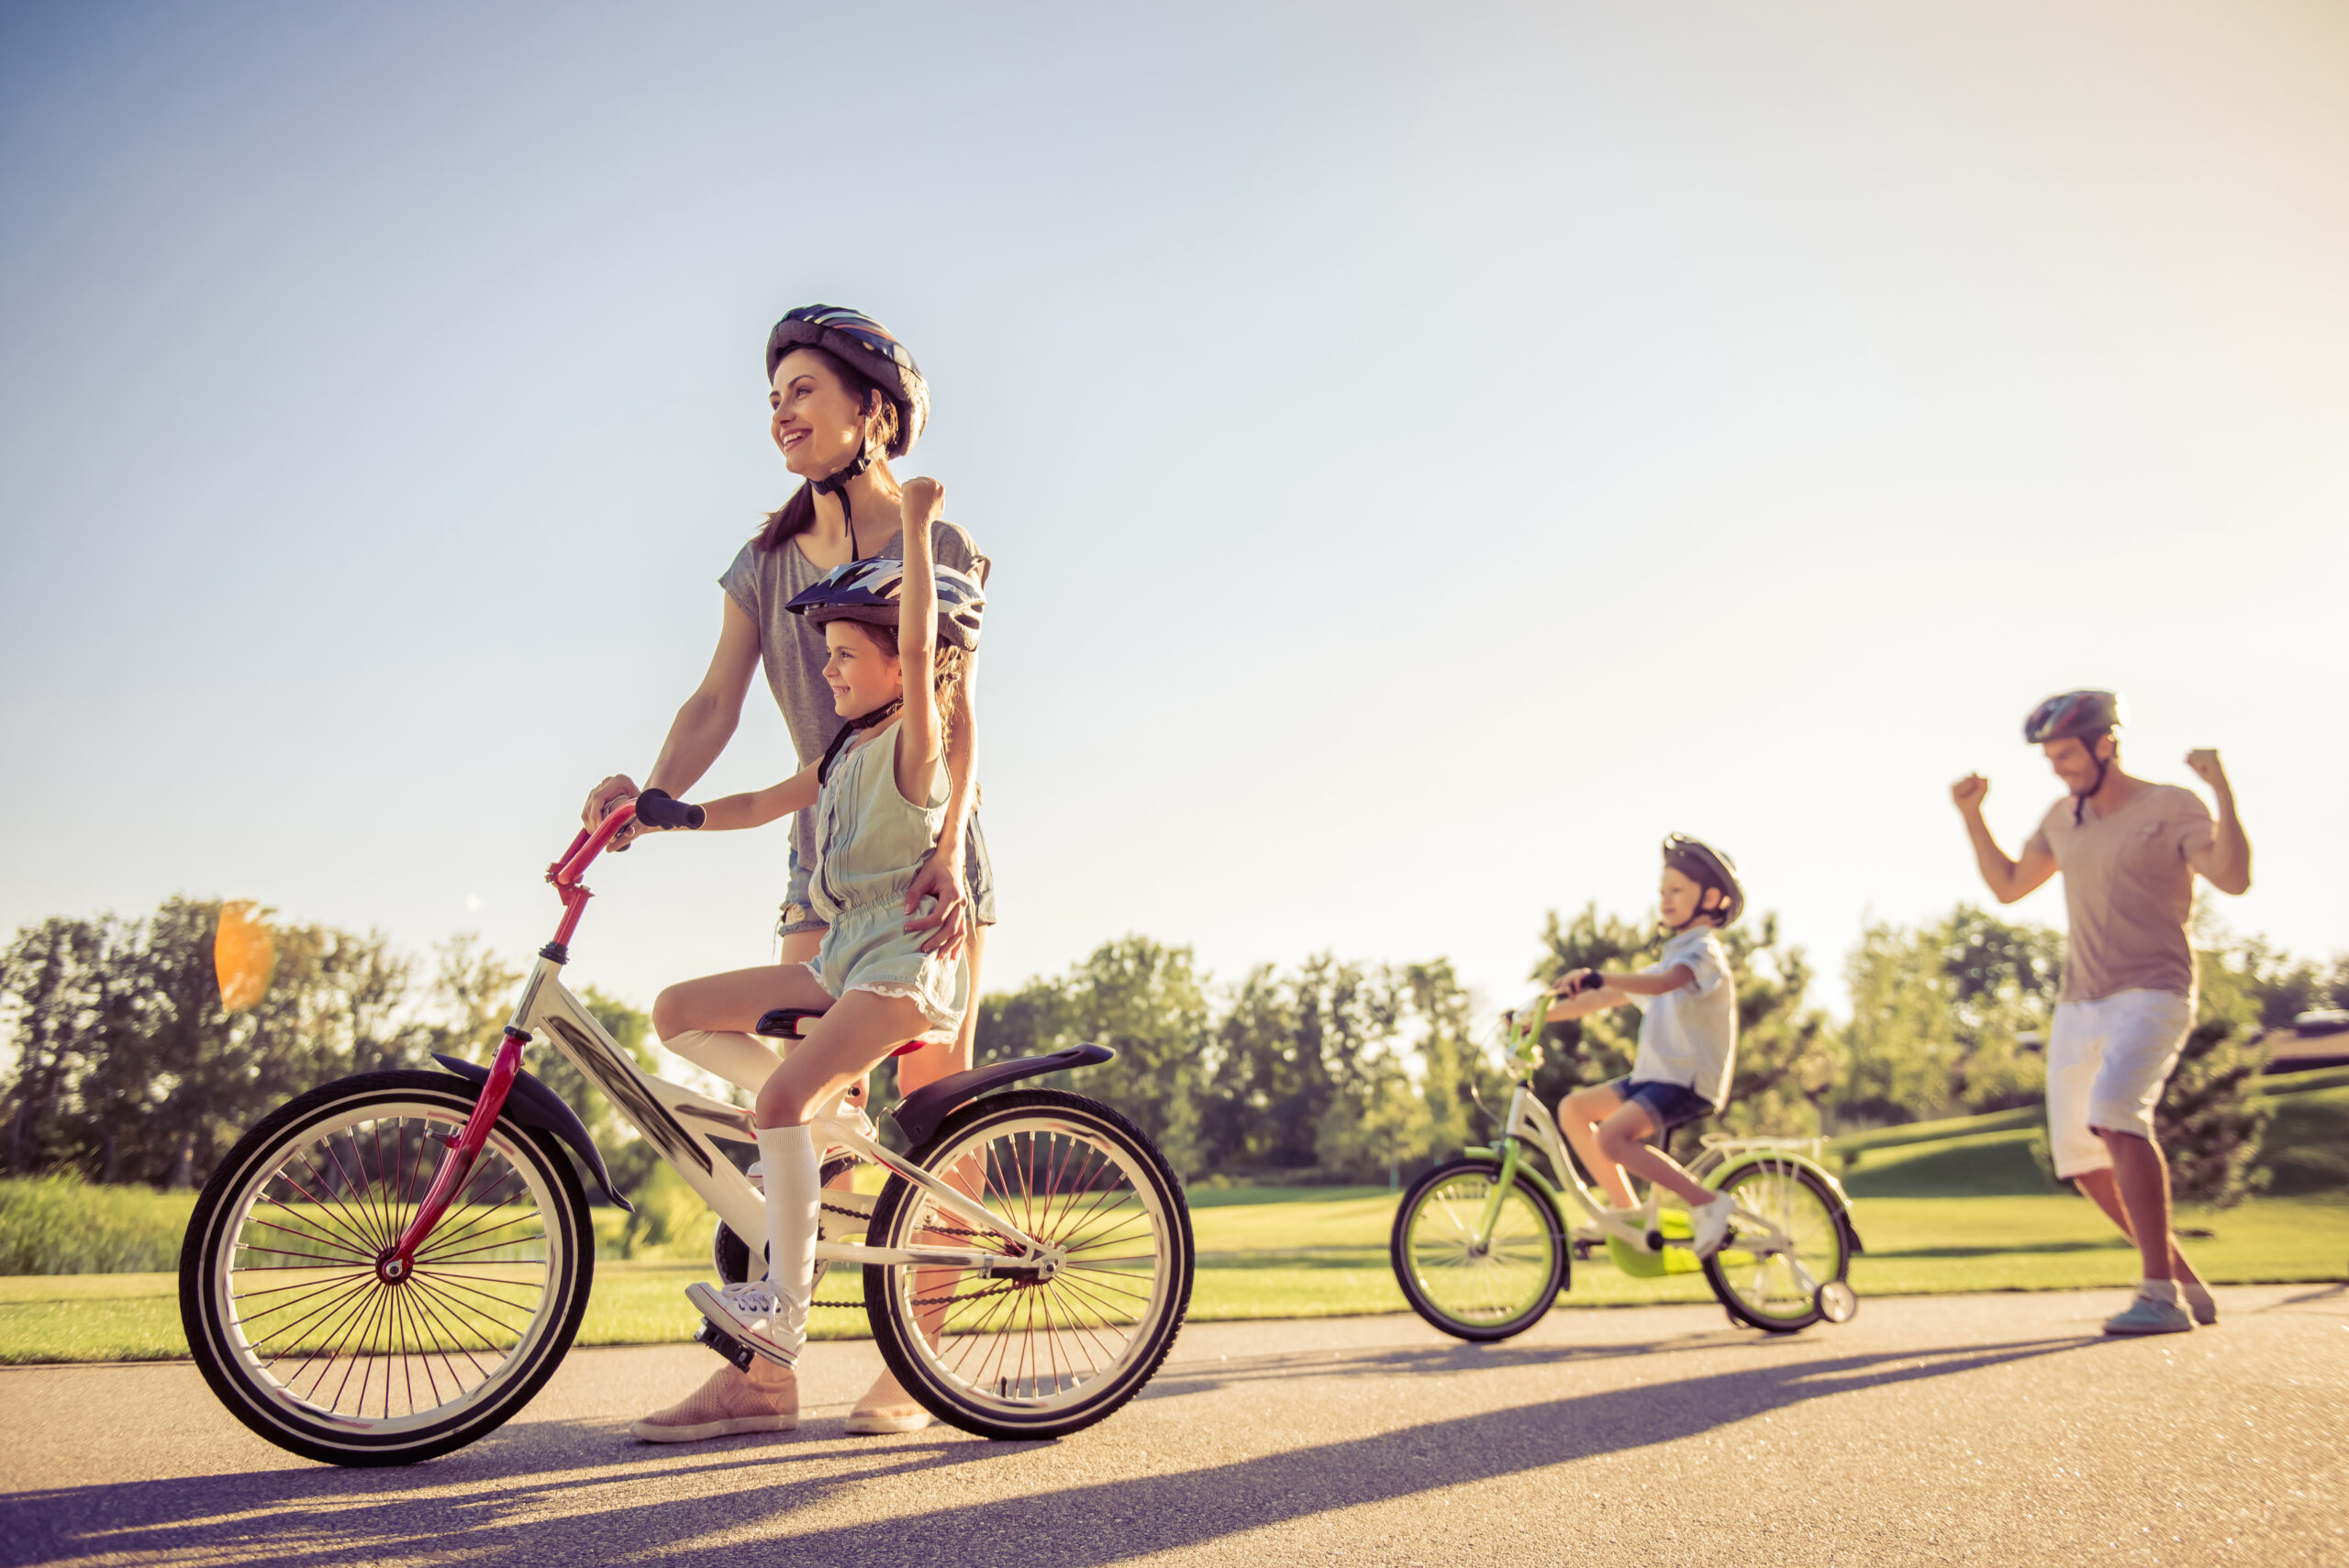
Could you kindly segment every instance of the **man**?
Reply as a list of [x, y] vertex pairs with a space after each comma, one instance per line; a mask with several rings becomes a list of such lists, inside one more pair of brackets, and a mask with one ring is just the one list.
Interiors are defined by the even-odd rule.
[[2063, 872], [2069, 932], [2061, 994], [2047, 1049], [2047, 1108], [2056, 1173], [2076, 1183], [2139, 1246], [2143, 1265], [2137, 1297], [2104, 1327], [2114, 1335], [2172, 1332], [2217, 1322], [2216, 1305], [2175, 1243], [2166, 1162], [2153, 1135], [2153, 1111], [2195, 1019], [2195, 974], [2190, 933], [2197, 873], [2224, 892], [2240, 895], [2250, 886], [2250, 849], [2216, 751], [2192, 751], [2185, 761], [2212, 791], [2220, 811], [2215, 825], [2199, 797], [2183, 787], [2153, 784], [2121, 771], [2115, 732], [2122, 722], [2121, 698], [2108, 691], [2085, 690], [2050, 697], [2025, 722], [2025, 740], [2039, 745], [2070, 795], [2052, 807], [2017, 860], [2004, 854], [1982, 817], [1987, 780], [1973, 773], [1952, 787], [1985, 881], [2001, 904], [2011, 904]]

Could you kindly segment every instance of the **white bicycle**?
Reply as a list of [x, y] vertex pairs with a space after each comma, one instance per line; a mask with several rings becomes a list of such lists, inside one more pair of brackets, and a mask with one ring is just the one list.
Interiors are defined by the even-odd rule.
[[[654, 827], [697, 827], [700, 810], [651, 791], [581, 834], [548, 873], [565, 910], [554, 938], [539, 954], [489, 1067], [439, 1056], [446, 1070], [359, 1074], [298, 1095], [244, 1135], [206, 1184], [193, 1214], [180, 1265], [182, 1318], [193, 1354], [216, 1395], [250, 1429], [293, 1453], [352, 1467], [411, 1462], [456, 1450], [497, 1428], [538, 1393], [570, 1348], [590, 1298], [596, 1243], [579, 1168], [623, 1209], [601, 1156], [572, 1107], [522, 1068], [525, 1047], [549, 1042], [613, 1100], [641, 1136], [719, 1215], [721, 1265], [732, 1236], [764, 1236], [764, 1199], [740, 1168], [755, 1151], [755, 1132], [743, 1110], [641, 1072], [559, 979], [589, 892], [578, 879], [618, 829], [639, 815]], [[1187, 1308], [1195, 1268], [1192, 1227], [1178, 1181], [1150, 1138], [1108, 1106], [1069, 1092], [1008, 1084], [1110, 1060], [1107, 1047], [1089, 1045], [965, 1071], [916, 1092], [888, 1112], [913, 1151], [902, 1157], [879, 1144], [863, 1116], [839, 1107], [815, 1124], [818, 1143], [888, 1171], [877, 1195], [828, 1190], [818, 1264], [862, 1263], [866, 1311], [879, 1350], [900, 1383], [940, 1419], [991, 1439], [1057, 1438], [1104, 1418], [1141, 1390], [1167, 1355]], [[706, 1322], [700, 1339], [744, 1365], [751, 1352]], [[798, 1018], [771, 1015], [774, 1033], [792, 1034]]]

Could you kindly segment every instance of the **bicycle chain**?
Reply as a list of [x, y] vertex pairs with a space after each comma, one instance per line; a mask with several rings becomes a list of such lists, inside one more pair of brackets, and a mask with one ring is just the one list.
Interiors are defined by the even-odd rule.
[[[951, 1305], [957, 1301], [974, 1301], [1017, 1288], [1022, 1282], [1015, 1282], [973, 1295], [917, 1298], [910, 1304], [917, 1307], [937, 1305]], [[940, 1223], [932, 1223], [923, 1227], [927, 1231], [976, 1240], [982, 1234], [964, 1228]], [[869, 1219], [870, 1214], [864, 1209], [852, 1208], [827, 1202], [819, 1204], [822, 1210], [846, 1217]], [[868, 1303], [861, 1296], [853, 1301], [813, 1299], [810, 1306], [853, 1308], [864, 1307]]]

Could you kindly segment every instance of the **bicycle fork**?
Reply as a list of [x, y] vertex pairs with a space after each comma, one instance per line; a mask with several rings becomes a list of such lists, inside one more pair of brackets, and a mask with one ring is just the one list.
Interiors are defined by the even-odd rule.
[[1499, 1142], [1501, 1169], [1486, 1197], [1475, 1239], [1474, 1252], [1480, 1257], [1488, 1252], [1503, 1203], [1515, 1183], [1522, 1149], [1521, 1141], [1515, 1136], [1505, 1136]]
[[415, 1217], [395, 1240], [379, 1253], [373, 1266], [379, 1280], [395, 1284], [412, 1271], [416, 1251], [426, 1241], [468, 1178], [521, 1070], [521, 1048], [529, 1037], [518, 1028], [508, 1024], [472, 1113], [457, 1134], [449, 1139], [441, 1164]]

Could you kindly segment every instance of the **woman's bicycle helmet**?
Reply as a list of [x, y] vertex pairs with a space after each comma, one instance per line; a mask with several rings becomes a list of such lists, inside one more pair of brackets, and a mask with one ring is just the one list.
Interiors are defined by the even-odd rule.
[[2098, 689], [2083, 689], [2051, 696], [2039, 705], [2025, 720], [2024, 738], [2029, 744], [2043, 744], [2063, 738], [2079, 739], [2087, 749], [2097, 769], [2095, 783], [2087, 791], [2075, 794], [2075, 824], [2081, 822], [2087, 800], [2102, 789], [2112, 762], [2111, 757], [2098, 755], [2094, 742], [2099, 737], [2124, 725], [2123, 699], [2117, 693]]
[[1723, 928], [1735, 922], [1743, 910], [1745, 900], [1733, 862], [1726, 855], [1697, 840], [1675, 832], [1663, 840], [1662, 851], [1664, 865], [1679, 872], [1701, 887], [1720, 891], [1723, 902], [1718, 909], [1699, 912], [1713, 914]]
[[[817, 625], [845, 619], [894, 628], [898, 623], [904, 562], [885, 557], [848, 562], [831, 570], [785, 606]], [[941, 566], [933, 569], [939, 605], [939, 639], [944, 645], [970, 651], [978, 646], [985, 596], [976, 580], [960, 571]]]
[[[926, 382], [909, 351], [882, 324], [853, 309], [815, 304], [789, 311], [772, 329], [765, 351], [766, 374], [771, 383], [780, 361], [796, 347], [813, 346], [832, 354], [874, 383], [897, 406], [898, 428], [885, 455], [892, 459], [903, 458], [918, 439], [926, 424], [929, 398]], [[860, 473], [870, 462], [869, 454], [862, 454], [851, 467]]]

